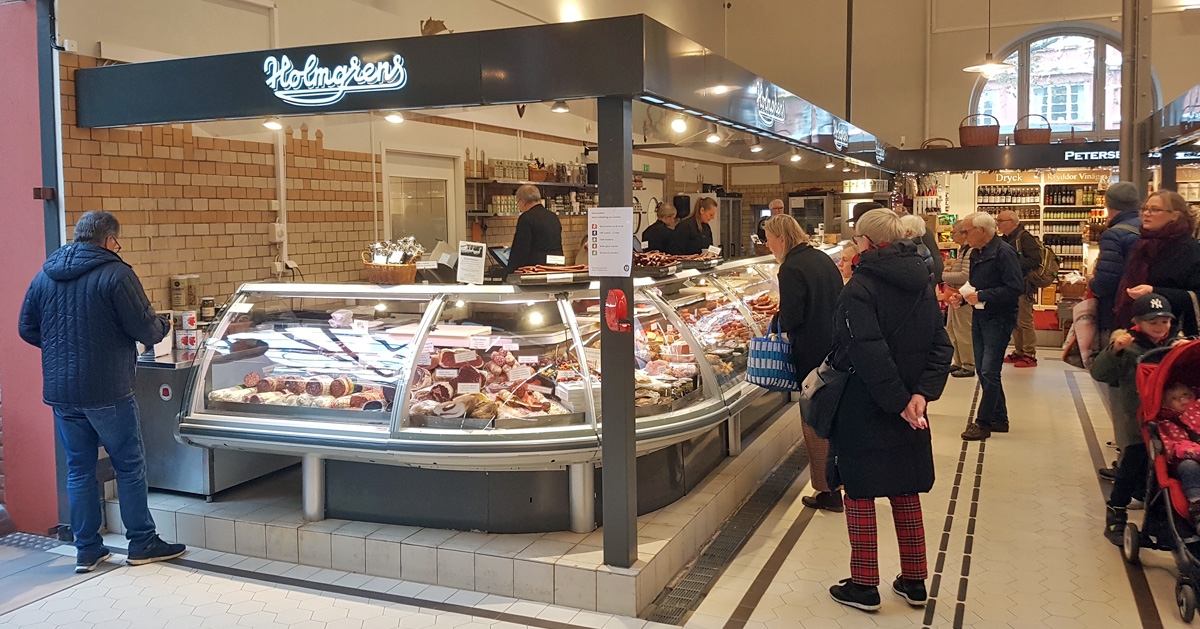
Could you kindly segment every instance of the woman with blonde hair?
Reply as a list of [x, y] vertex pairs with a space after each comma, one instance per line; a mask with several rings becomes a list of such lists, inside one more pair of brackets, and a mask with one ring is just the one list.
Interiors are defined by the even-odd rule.
[[860, 251], [857, 244], [852, 241], [847, 241], [841, 244], [842, 248], [837, 265], [844, 282], [848, 282], [853, 274], [853, 268]]
[[1114, 315], [1114, 328], [1128, 328], [1131, 324], [1133, 302], [1140, 296], [1154, 292], [1169, 300], [1173, 312], [1177, 313], [1179, 326], [1187, 337], [1200, 334], [1200, 323], [1195, 300], [1200, 300], [1200, 243], [1193, 235], [1200, 220], [1200, 210], [1190, 207], [1186, 200], [1174, 190], [1160, 190], [1150, 195], [1141, 208], [1142, 225], [1139, 239], [1129, 257], [1116, 299]]
[[[791, 344], [793, 364], [800, 379], [821, 364], [832, 348], [833, 310], [843, 285], [838, 269], [828, 255], [810, 245], [807, 235], [792, 216], [782, 214], [770, 217], [763, 224], [768, 247], [779, 263], [778, 277], [780, 301], [779, 312], [772, 324], [786, 334]], [[818, 494], [803, 497], [802, 502], [808, 507], [838, 512], [843, 510], [841, 492], [827, 481], [825, 468], [830, 446], [827, 441], [818, 437], [808, 425], [804, 422], [805, 445], [809, 455], [812, 485]]]
[[681, 221], [675, 229], [674, 253], [681, 255], [691, 255], [703, 253], [708, 247], [713, 245], [712, 229], [708, 224], [716, 217], [718, 206], [716, 199], [712, 197], [702, 197], [696, 201], [694, 211]]

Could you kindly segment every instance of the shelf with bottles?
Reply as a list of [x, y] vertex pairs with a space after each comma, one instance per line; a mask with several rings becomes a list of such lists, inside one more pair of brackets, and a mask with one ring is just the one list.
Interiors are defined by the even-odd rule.
[[1017, 212], [1019, 218], [1024, 221], [1036, 221], [1040, 216], [1040, 210], [1038, 205], [999, 205], [989, 204], [978, 206], [977, 210], [987, 213], [994, 216], [1003, 211], [1011, 210]]
[[1040, 187], [1036, 185], [984, 185], [977, 188], [977, 205], [1040, 205], [1042, 197]]
[[1070, 236], [1078, 238], [1082, 238], [1084, 234], [1084, 229], [1079, 222], [1071, 223], [1062, 223], [1050, 222], [1043, 225], [1043, 233], [1048, 235], [1063, 236]]
[[1053, 208], [1047, 207], [1042, 214], [1042, 220], [1047, 221], [1057, 221], [1068, 220], [1078, 222], [1089, 220], [1092, 216], [1092, 211], [1089, 209], [1079, 209]]
[[1088, 184], [1047, 184], [1042, 201], [1044, 206], [1079, 206], [1090, 207], [1100, 205], [1103, 194], [1098, 185]]

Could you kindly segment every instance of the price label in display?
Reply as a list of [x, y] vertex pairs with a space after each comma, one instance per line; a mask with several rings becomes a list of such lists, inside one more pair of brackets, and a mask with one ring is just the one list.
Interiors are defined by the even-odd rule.
[[699, 272], [695, 269], [686, 269], [677, 273], [676, 276], [680, 278], [688, 278], [698, 276]]
[[458, 371], [454, 369], [437, 369], [435, 372], [435, 377], [439, 379], [452, 379], [458, 376]]
[[505, 343], [500, 346], [505, 350], [509, 352], [514, 352], [519, 351], [520, 347], [518, 343]]
[[553, 283], [570, 282], [573, 277], [573, 273], [556, 273], [552, 274], [547, 274], [546, 279], [547, 283]]
[[597, 348], [585, 348], [584, 351], [585, 357], [589, 365], [597, 367], [601, 364], [601, 350]]
[[552, 389], [544, 386], [531, 384], [526, 386], [528, 389], [545, 395], [549, 395], [553, 393]]
[[456, 364], [462, 364], [474, 362], [478, 357], [477, 351], [469, 350], [459, 350], [454, 352], [454, 360]]
[[480, 383], [463, 383], [459, 383], [456, 388], [458, 394], [474, 394], [480, 392]]
[[365, 334], [368, 330], [368, 325], [366, 321], [360, 320], [355, 320], [352, 324], [352, 330], [357, 333]]
[[514, 367], [509, 372], [509, 376], [510, 380], [515, 382], [529, 379], [533, 375], [533, 371], [528, 367]]
[[488, 336], [472, 336], [469, 340], [469, 347], [473, 349], [481, 349], [486, 350], [492, 346], [492, 337]]
[[426, 342], [422, 350], [424, 354], [432, 354], [435, 350], [435, 345], [431, 342]]
[[707, 247], [706, 252], [711, 255], [717, 256], [719, 257], [722, 251], [721, 247], [715, 245]]
[[557, 372], [556, 380], [560, 382], [568, 382], [578, 378], [578, 374], [575, 370], [571, 370], [561, 370]]
[[565, 256], [559, 255], [546, 255], [546, 265], [565, 265]]
[[432, 365], [432, 358], [431, 354], [427, 353], [423, 353], [418, 356], [417, 362], [418, 366], [427, 367]]
[[416, 268], [419, 270], [433, 270], [437, 268], [439, 264], [437, 260], [421, 260], [416, 262]]
[[518, 362], [522, 364], [536, 364], [538, 361], [538, 355], [522, 355], [517, 357]]

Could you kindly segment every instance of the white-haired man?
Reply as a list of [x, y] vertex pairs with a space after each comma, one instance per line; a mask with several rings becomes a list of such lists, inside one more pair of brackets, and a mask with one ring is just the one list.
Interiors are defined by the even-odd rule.
[[509, 262], [506, 268], [506, 275], [512, 274], [521, 267], [547, 264], [547, 255], [562, 256], [561, 224], [557, 215], [547, 209], [542, 202], [540, 192], [535, 185], [525, 184], [518, 188], [515, 194], [517, 205], [520, 212], [510, 250]]
[[1009, 421], [1001, 377], [1005, 350], [1017, 322], [1018, 301], [1026, 287], [1016, 250], [997, 236], [996, 220], [986, 213], [976, 212], [965, 217], [962, 221], [968, 245], [972, 248], [969, 281], [953, 299], [952, 303], [967, 303], [975, 308], [972, 324], [972, 334], [977, 372], [982, 390], [975, 420], [962, 435], [963, 440], [980, 440], [988, 438], [993, 432], [1009, 432]]

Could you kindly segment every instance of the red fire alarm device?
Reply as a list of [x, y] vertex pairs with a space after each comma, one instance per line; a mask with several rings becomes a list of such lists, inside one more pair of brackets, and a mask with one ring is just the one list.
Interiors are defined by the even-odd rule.
[[623, 290], [616, 289], [609, 289], [605, 304], [605, 319], [609, 330], [616, 332], [631, 332], [632, 328], [626, 296]]

